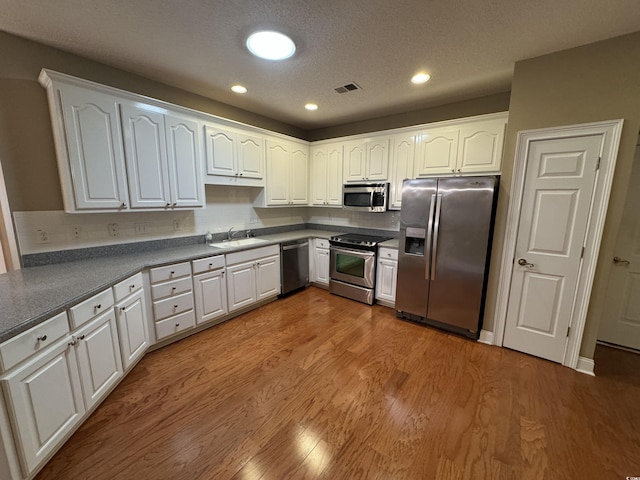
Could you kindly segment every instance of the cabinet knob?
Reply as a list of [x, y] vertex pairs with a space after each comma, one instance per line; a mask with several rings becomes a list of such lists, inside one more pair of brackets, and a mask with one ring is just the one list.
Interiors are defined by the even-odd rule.
[[172, 287], [172, 291], [175, 291], [177, 287], [173, 286], [175, 287]]
[[178, 305], [176, 304], [174, 304], [173, 308], [176, 309], [178, 308]]
[[172, 205], [172, 207], [176, 207], [177, 205], [177, 204], [175, 201]]
[[127, 207], [127, 203], [125, 202], [124, 201], [121, 205], [121, 208], [125, 208]]
[[97, 310], [101, 309], [101, 304], [97, 304], [95, 307], [94, 305], [94, 309]]
[[130, 285], [129, 287], [131, 290], [135, 288], [135, 284]]
[[175, 271], [170, 271], [170, 275], [173, 276], [175, 273]]
[[461, 172], [461, 170], [459, 167], [457, 171], [460, 172]]
[[75, 346], [77, 342], [76, 341], [74, 338], [72, 341], [68, 343], [68, 346]]
[[47, 336], [46, 334], [38, 337], [37, 336], [37, 341], [39, 342], [43, 342], [47, 340]]
[[123, 312], [126, 310], [126, 307], [120, 307], [120, 311]]
[[168, 208], [172, 205], [170, 203], [166, 203], [166, 206], [164, 207]]
[[175, 326], [178, 327], [180, 326], [180, 323], [176, 323]]
[[84, 334], [80, 336], [79, 335], [78, 340], [83, 340], [85, 339], [85, 335]]
[[221, 277], [224, 278], [225, 273], [224, 270], [221, 274]]
[[211, 263], [207, 264], [209, 265], [209, 269], [210, 268], [214, 265]]
[[237, 173], [235, 173], [236, 178], [238, 176], [240, 175]]

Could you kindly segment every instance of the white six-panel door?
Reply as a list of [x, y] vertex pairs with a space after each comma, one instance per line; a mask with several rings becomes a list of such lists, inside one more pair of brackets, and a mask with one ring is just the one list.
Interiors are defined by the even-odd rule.
[[571, 318], [595, 182], [598, 161], [603, 141], [603, 134], [533, 141], [529, 152], [518, 232], [504, 339], [504, 346], [562, 363]]
[[640, 350], [640, 216], [638, 212], [640, 205], [640, 147], [637, 147], [625, 206], [616, 244], [615, 255], [609, 278], [609, 282], [599, 331], [598, 340], [630, 348]]

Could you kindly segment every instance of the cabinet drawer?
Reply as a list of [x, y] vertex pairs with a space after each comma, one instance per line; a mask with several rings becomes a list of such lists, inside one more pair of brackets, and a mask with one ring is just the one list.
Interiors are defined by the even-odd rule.
[[115, 285], [113, 289], [115, 300], [117, 302], [125, 298], [129, 295], [141, 289], [143, 285], [142, 280], [142, 273], [139, 273]]
[[32, 355], [44, 349], [50, 345], [70, 331], [66, 312], [62, 312], [56, 316], [1, 344], [0, 347], [0, 357], [2, 370], [6, 371]]
[[194, 305], [192, 292], [188, 292], [183, 294], [172, 297], [162, 300], [153, 302], [154, 319], [157, 321], [186, 311], [192, 309]]
[[155, 323], [156, 336], [157, 341], [175, 334], [181, 331], [195, 327], [195, 313], [191, 310]]
[[114, 305], [114, 299], [112, 289], [110, 288], [96, 295], [69, 309], [71, 328], [73, 329], [77, 328], [98, 314], [105, 311]]
[[398, 260], [398, 250], [396, 249], [390, 248], [380, 247], [378, 251], [378, 257], [380, 258]]
[[217, 255], [219, 256], [210, 257], [192, 261], [193, 273], [195, 274], [205, 272], [212, 271], [225, 267], [225, 260], [224, 255]]
[[150, 280], [152, 284], [165, 281], [174, 279], [186, 276], [191, 274], [191, 270], [189, 261], [184, 263], [176, 264], [163, 267], [154, 268], [150, 270]]
[[192, 290], [192, 281], [191, 277], [186, 277], [184, 278], [152, 286], [151, 289], [152, 298], [155, 300], [159, 300], [168, 297], [172, 297]]
[[260, 258], [267, 257], [273, 255], [278, 255], [280, 250], [280, 246], [276, 244], [277, 245], [272, 245], [248, 250], [230, 253], [226, 255], [226, 262], [227, 266], [256, 260]]
[[316, 238], [315, 241], [315, 246], [316, 248], [320, 248], [329, 249], [329, 240], [325, 239]]

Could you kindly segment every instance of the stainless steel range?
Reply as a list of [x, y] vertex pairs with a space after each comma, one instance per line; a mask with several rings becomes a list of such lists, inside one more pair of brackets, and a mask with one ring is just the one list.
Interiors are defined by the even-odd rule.
[[331, 237], [330, 242], [330, 276], [329, 289], [331, 293], [349, 298], [372, 305], [374, 301], [377, 247], [380, 242], [387, 240], [392, 237], [383, 237], [357, 234], [344, 234]]

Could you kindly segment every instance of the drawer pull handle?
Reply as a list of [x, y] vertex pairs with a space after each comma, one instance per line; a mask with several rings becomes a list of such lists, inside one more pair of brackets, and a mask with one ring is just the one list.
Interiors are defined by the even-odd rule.
[[175, 291], [177, 287], [173, 286], [175, 287], [172, 287], [172, 291]]
[[134, 289], [135, 288], [135, 284], [133, 284], [129, 286], [130, 289]]
[[176, 323], [175, 326], [178, 327], [180, 326], [180, 323]]
[[210, 268], [214, 265], [211, 263], [208, 264]]
[[37, 336], [37, 341], [39, 342], [43, 342], [47, 340], [47, 336], [46, 334], [38, 337]]
[[176, 303], [174, 306], [174, 309], [177, 309], [178, 307], [178, 306]]
[[101, 308], [102, 307], [101, 304], [98, 304], [93, 308], [97, 310]]
[[170, 271], [170, 275], [174, 275], [176, 273], [174, 271]]

